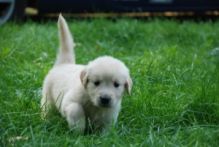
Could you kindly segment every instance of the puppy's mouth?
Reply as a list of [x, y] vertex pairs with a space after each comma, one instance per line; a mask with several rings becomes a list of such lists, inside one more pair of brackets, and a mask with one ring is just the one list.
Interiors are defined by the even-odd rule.
[[111, 108], [111, 104], [105, 104], [99, 103], [99, 107], [106, 108]]

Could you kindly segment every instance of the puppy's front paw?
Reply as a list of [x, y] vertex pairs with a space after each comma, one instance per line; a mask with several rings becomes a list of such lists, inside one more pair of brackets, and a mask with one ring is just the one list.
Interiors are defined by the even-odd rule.
[[85, 117], [83, 109], [81, 105], [77, 103], [72, 103], [70, 104], [66, 107], [64, 111], [66, 116], [67, 121], [70, 129], [74, 131], [75, 132], [79, 133], [83, 133], [85, 129]]
[[71, 121], [73, 120], [69, 121], [68, 122], [68, 123], [70, 130], [77, 134], [83, 134], [85, 130], [85, 120], [83, 119], [79, 119], [81, 120], [77, 120], [73, 122]]

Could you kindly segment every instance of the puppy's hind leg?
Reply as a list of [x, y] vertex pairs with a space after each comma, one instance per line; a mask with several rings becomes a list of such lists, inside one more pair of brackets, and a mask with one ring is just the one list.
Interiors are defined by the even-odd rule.
[[44, 119], [46, 118], [48, 114], [51, 109], [53, 104], [51, 103], [53, 103], [51, 99], [52, 98], [50, 98], [45, 95], [44, 95], [41, 100], [41, 118]]
[[78, 133], [84, 133], [85, 127], [85, 116], [83, 108], [80, 104], [76, 103], [71, 103], [66, 106], [65, 106], [64, 110], [64, 114], [66, 118], [70, 129], [76, 131]]

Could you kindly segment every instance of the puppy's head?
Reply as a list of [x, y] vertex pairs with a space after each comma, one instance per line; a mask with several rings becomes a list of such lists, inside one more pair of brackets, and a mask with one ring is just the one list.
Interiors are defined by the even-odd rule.
[[98, 107], [104, 107], [108, 108], [113, 107], [121, 103], [121, 99], [124, 91], [125, 90], [130, 94], [132, 86], [132, 81], [130, 77], [128, 68], [126, 67], [124, 63], [119, 60], [112, 57], [106, 56], [102, 57], [100, 57], [90, 62], [86, 67], [81, 73], [81, 81], [90, 98], [90, 100], [93, 104], [94, 105]]

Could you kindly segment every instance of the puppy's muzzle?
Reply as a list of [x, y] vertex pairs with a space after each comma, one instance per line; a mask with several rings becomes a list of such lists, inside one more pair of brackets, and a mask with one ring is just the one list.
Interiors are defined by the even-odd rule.
[[111, 97], [107, 95], [104, 95], [99, 97], [100, 103], [101, 106], [105, 107], [109, 107], [111, 102]]

